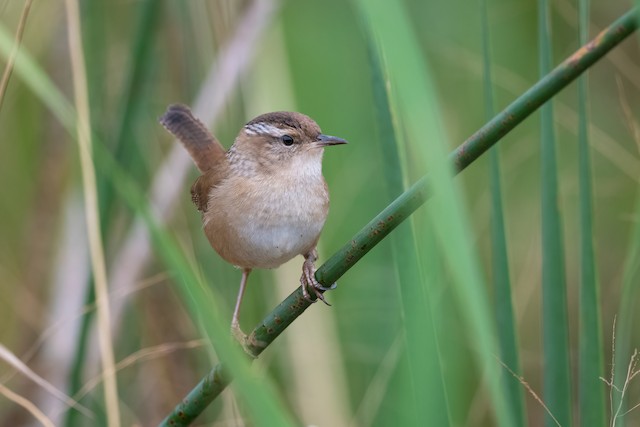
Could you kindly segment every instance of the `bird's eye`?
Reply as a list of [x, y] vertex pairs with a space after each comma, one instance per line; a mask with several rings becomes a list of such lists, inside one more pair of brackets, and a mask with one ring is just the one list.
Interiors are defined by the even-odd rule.
[[294, 142], [294, 138], [289, 135], [283, 135], [281, 138], [282, 141], [284, 145], [289, 146], [291, 146]]

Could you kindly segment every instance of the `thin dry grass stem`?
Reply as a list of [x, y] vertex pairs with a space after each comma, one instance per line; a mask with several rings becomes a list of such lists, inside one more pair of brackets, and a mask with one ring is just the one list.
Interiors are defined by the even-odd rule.
[[[614, 388], [617, 388], [614, 383], [615, 369], [615, 349], [616, 329], [616, 325], [617, 317], [614, 316], [612, 330], [612, 349], [611, 347], [612, 354], [611, 365], [610, 378], [610, 382], [607, 384], [610, 384], [610, 391], [609, 395], [610, 401], [610, 407], [613, 411], [613, 392]], [[601, 379], [607, 383], [602, 377]]]
[[[95, 303], [86, 305], [80, 311], [65, 318], [60, 319], [53, 323], [44, 330], [33, 343], [24, 353], [21, 358], [24, 363], [28, 363], [35, 355], [45, 342], [54, 335], [71, 322], [78, 320], [88, 313], [95, 310], [99, 302], [97, 300]], [[161, 272], [148, 278], [141, 280], [138, 284], [131, 288], [118, 290], [117, 292], [111, 292], [109, 297], [112, 301], [118, 298], [123, 298], [129, 295], [143, 290], [149, 287], [160, 283], [166, 280], [170, 276], [165, 272]], [[6, 372], [0, 379], [0, 383], [4, 383], [10, 380], [16, 372]]]
[[640, 154], [640, 127], [634, 117], [627, 97], [625, 93], [622, 81], [620, 77], [616, 74], [616, 81], [618, 89], [619, 95], [620, 103], [627, 125], [636, 144], [638, 150], [638, 154]]
[[[622, 411], [626, 393], [627, 394], [631, 381], [640, 374], [640, 369], [638, 368], [639, 354], [637, 349], [634, 349], [630, 359], [624, 384], [622, 390], [614, 384], [613, 369], [614, 364], [612, 362], [612, 371], [610, 380], [600, 377], [601, 380], [610, 387], [610, 400], [612, 408], [612, 414], [610, 422], [610, 426], [615, 427], [617, 420], [640, 406], [640, 402], [631, 408], [623, 412]], [[619, 404], [613, 413], [613, 395], [614, 391], [620, 393]]]
[[[180, 350], [185, 350], [203, 347], [207, 341], [203, 339], [197, 339], [184, 342], [179, 342], [165, 343], [155, 346], [144, 348], [130, 355], [123, 359], [115, 365], [116, 372], [120, 371], [137, 363], [155, 359]], [[106, 372], [101, 373], [85, 383], [85, 384], [74, 396], [76, 400], [80, 400], [101, 382], [104, 380]]]
[[56, 427], [52, 420], [47, 417], [43, 412], [39, 410], [37, 406], [23, 396], [19, 395], [6, 387], [2, 384], [0, 384], [0, 393], [8, 399], [19, 405], [29, 412], [35, 418], [45, 427]]
[[3, 360], [17, 371], [21, 373], [42, 388], [69, 407], [77, 409], [80, 412], [90, 418], [93, 418], [93, 413], [75, 400], [56, 388], [56, 387], [32, 370], [12, 352], [0, 343], [0, 359]]
[[633, 407], [621, 414], [621, 416], [624, 416], [631, 412], [639, 407], [640, 407], [640, 402], [633, 406]]
[[16, 32], [14, 46], [6, 65], [0, 84], [0, 110], [2, 107], [4, 97], [13, 69], [16, 57], [20, 47], [25, 26], [26, 26], [26, 21], [32, 4], [32, 0], [26, 0], [23, 8]]
[[543, 408], [549, 416], [553, 419], [557, 426], [562, 427], [558, 420], [554, 416], [544, 402], [525, 380], [524, 377], [520, 376], [510, 369], [506, 364], [496, 357], [496, 360], [515, 378], [524, 386], [527, 391]]
[[[612, 358], [610, 376], [608, 380], [602, 377], [599, 378], [611, 389], [609, 395], [611, 411], [610, 427], [615, 427], [617, 420], [640, 407], [640, 402], [624, 412], [622, 412], [625, 396], [628, 392], [628, 388], [631, 382], [636, 376], [640, 375], [640, 370], [638, 367], [638, 363], [640, 359], [640, 355], [637, 349], [634, 349], [629, 362], [624, 384], [621, 389], [614, 384], [615, 375], [615, 350], [616, 328], [616, 317], [614, 317], [612, 331]], [[614, 413], [613, 402], [614, 392], [620, 393], [618, 406]]]
[[102, 369], [105, 373], [104, 389], [105, 409], [108, 427], [120, 427], [120, 418], [115, 371], [115, 363], [112, 339], [106, 268], [100, 228], [100, 222], [95, 171], [91, 151], [91, 139], [89, 105], [87, 89], [87, 80], [80, 25], [80, 17], [78, 1], [66, 0], [66, 11], [70, 54], [74, 91], [75, 102], [78, 118], [77, 122], [78, 144], [81, 166], [89, 245], [96, 297], [98, 302], [97, 311], [98, 335]]

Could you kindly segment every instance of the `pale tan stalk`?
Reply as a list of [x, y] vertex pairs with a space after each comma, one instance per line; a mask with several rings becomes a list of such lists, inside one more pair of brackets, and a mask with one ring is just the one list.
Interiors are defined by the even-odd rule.
[[119, 427], [120, 423], [115, 364], [111, 331], [107, 278], [103, 247], [101, 236], [95, 171], [91, 151], [91, 140], [89, 107], [85, 66], [80, 25], [79, 6], [76, 0], [66, 0], [67, 23], [71, 64], [74, 89], [74, 97], [77, 114], [77, 137], [81, 166], [89, 246], [92, 265], [97, 306], [98, 335], [102, 368], [105, 373], [104, 390], [107, 423], [109, 427]]
[[[35, 383], [51, 395], [66, 405], [70, 408], [74, 408], [88, 417], [93, 419], [93, 413], [72, 398], [68, 396], [30, 368], [12, 352], [2, 344], [0, 344], [0, 360], [2, 360], [17, 371]], [[1, 384], [7, 381], [0, 381]]]

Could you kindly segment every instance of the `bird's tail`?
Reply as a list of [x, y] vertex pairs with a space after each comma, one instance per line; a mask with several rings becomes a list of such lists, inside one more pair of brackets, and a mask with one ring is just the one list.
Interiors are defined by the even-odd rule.
[[212, 168], [225, 158], [225, 149], [200, 120], [193, 115], [189, 107], [181, 104], [174, 104], [169, 106], [167, 110], [159, 121], [168, 131], [181, 141], [192, 158], [199, 170], [204, 173]]

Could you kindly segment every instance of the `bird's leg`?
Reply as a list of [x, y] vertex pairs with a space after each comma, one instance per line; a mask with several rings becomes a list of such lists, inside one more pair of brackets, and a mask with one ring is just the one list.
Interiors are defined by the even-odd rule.
[[252, 270], [248, 268], [244, 268], [242, 273], [242, 277], [235, 307], [231, 323], [231, 332], [235, 339], [243, 345], [244, 345], [248, 337], [243, 332], [240, 327], [239, 320], [239, 313], [249, 274]]
[[304, 255], [305, 259], [302, 269], [302, 275], [300, 281], [304, 298], [311, 302], [317, 301], [311, 299], [309, 291], [312, 291], [318, 299], [322, 300], [325, 304], [330, 305], [326, 300], [322, 292], [328, 290], [335, 289], [336, 285], [335, 283], [328, 288], [322, 286], [315, 278], [315, 271], [316, 273], [315, 262], [318, 257], [316, 247]]

